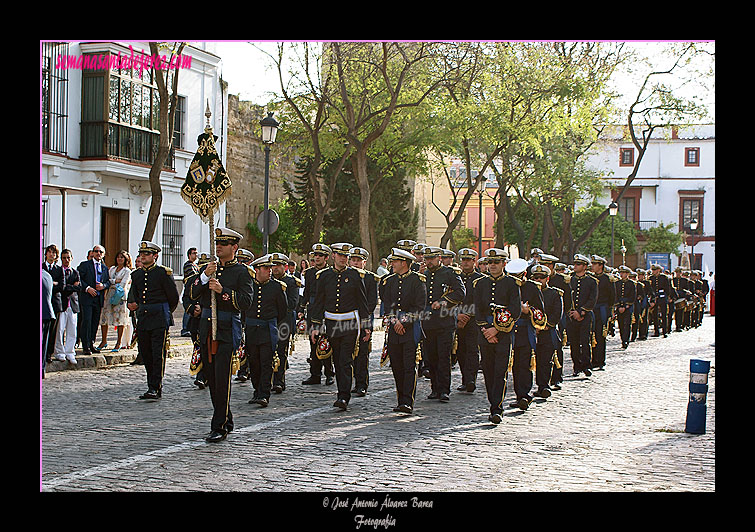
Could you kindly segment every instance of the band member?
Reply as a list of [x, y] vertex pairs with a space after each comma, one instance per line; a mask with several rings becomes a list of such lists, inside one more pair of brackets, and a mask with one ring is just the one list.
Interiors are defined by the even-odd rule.
[[[197, 270], [184, 279], [184, 288], [182, 296], [182, 301], [188, 315], [189, 319], [187, 323], [187, 327], [190, 333], [193, 345], [193, 352], [198, 355], [200, 351], [199, 329], [202, 310], [199, 298], [191, 299], [190, 295], [191, 287], [196, 277], [198, 277], [200, 268], [210, 262], [211, 258], [209, 253], [203, 252], [198, 254], [196, 266]], [[197, 371], [192, 373], [195, 377], [193, 384], [201, 390], [206, 387], [206, 379], [204, 376], [204, 370], [200, 367]]]
[[[237, 375], [234, 380], [238, 382], [245, 382], [249, 377], [249, 370], [248, 359], [246, 356], [245, 341], [242, 335], [242, 341], [240, 351], [242, 353], [240, 361], [240, 366], [237, 372]], [[254, 279], [255, 273], [252, 263], [255, 259], [254, 255], [251, 251], [241, 248], [239, 248], [236, 253], [236, 258], [238, 262], [247, 266], [250, 270], [250, 274]], [[242, 310], [241, 317], [242, 324], [245, 324], [245, 314]]]
[[694, 291], [696, 303], [695, 308], [693, 326], [698, 328], [702, 323], [703, 316], [705, 309], [705, 303], [706, 297], [710, 289], [709, 288], [708, 281], [702, 278], [702, 272], [698, 270], [693, 270], [692, 275], [695, 285], [695, 291]]
[[622, 343], [622, 348], [627, 348], [630, 340], [632, 320], [637, 293], [635, 283], [629, 277], [631, 270], [628, 266], [623, 265], [618, 268], [620, 276], [620, 280], [614, 283], [616, 300], [616, 310], [618, 319], [620, 335]]
[[672, 287], [675, 292], [673, 311], [673, 316], [675, 324], [675, 332], [682, 332], [683, 328], [684, 312], [686, 305], [685, 290], [688, 290], [688, 280], [682, 276], [682, 269], [678, 266], [674, 271], [674, 275], [671, 281]]
[[393, 412], [412, 413], [415, 399], [417, 372], [417, 359], [419, 355], [419, 346], [423, 333], [421, 323], [421, 314], [425, 307], [426, 297], [425, 276], [412, 270], [411, 266], [415, 258], [411, 252], [393, 247], [388, 259], [394, 272], [381, 278], [379, 289], [380, 298], [384, 303], [386, 330], [385, 349], [395, 381], [397, 393], [397, 406], [393, 408]]
[[657, 264], [652, 264], [651, 269], [650, 284], [653, 295], [653, 301], [650, 305], [654, 327], [654, 333], [653, 337], [657, 337], [661, 334], [659, 332], [661, 329], [665, 339], [668, 333], [667, 326], [667, 304], [670, 284], [667, 276], [663, 275], [661, 266]]
[[438, 399], [443, 402], [449, 401], [451, 379], [451, 354], [455, 324], [454, 313], [450, 310], [463, 301], [466, 291], [459, 275], [450, 268], [440, 264], [441, 247], [429, 246], [424, 251], [427, 298], [422, 326], [425, 336], [423, 356], [427, 367], [430, 371], [431, 385], [431, 393], [427, 399]]
[[426, 268], [426, 264], [424, 258], [425, 249], [427, 248], [426, 244], [422, 243], [417, 243], [412, 247], [411, 251], [415, 257], [415, 261], [412, 265], [412, 268], [420, 273], [424, 273]]
[[[353, 360], [358, 352], [360, 338], [365, 342], [369, 341], [372, 328], [372, 316], [368, 311], [366, 294], [362, 272], [348, 266], [349, 251], [352, 246], [347, 243], [338, 243], [330, 246], [334, 254], [334, 267], [320, 270], [317, 275], [317, 289], [311, 311], [313, 327], [319, 330], [320, 335], [324, 334], [330, 346], [335, 369], [338, 394], [333, 406], [345, 411], [350, 400], [353, 371]], [[318, 332], [313, 330], [310, 334], [313, 343]]]
[[278, 332], [278, 342], [276, 348], [276, 352], [278, 359], [277, 369], [274, 370], [272, 392], [281, 393], [286, 389], [285, 372], [288, 367], [288, 354], [293, 348], [294, 335], [296, 324], [295, 316], [299, 300], [299, 289], [302, 285], [300, 280], [287, 272], [289, 260], [285, 254], [275, 252], [270, 254], [270, 260], [272, 264], [272, 275], [274, 279], [286, 285], [287, 312], [285, 318], [279, 323]]
[[594, 310], [594, 331], [596, 343], [595, 347], [592, 351], [592, 369], [596, 369], [600, 370], [604, 369], [606, 358], [606, 339], [608, 332], [609, 321], [611, 316], [611, 310], [615, 301], [615, 291], [610, 277], [605, 271], [606, 259], [597, 255], [592, 255], [591, 259], [592, 265], [592, 271], [598, 282], [598, 292], [597, 299]]
[[162, 397], [162, 380], [164, 372], [168, 330], [173, 323], [172, 314], [179, 302], [179, 296], [171, 269], [156, 264], [161, 248], [152, 242], [142, 241], [139, 247], [139, 257], [142, 265], [131, 274], [132, 281], [128, 296], [128, 309], [136, 312], [137, 320], [138, 350], [146, 369], [148, 390], [139, 399], [156, 399]]
[[[326, 245], [321, 243], [317, 243], [312, 246], [312, 266], [304, 271], [304, 290], [299, 303], [298, 319], [302, 319], [306, 315], [307, 331], [312, 331], [311, 308], [314, 301], [318, 282], [317, 274], [328, 267], [327, 262], [332, 250]], [[332, 357], [328, 356], [322, 359], [317, 356], [317, 335], [314, 342], [310, 336], [310, 356], [308, 360], [310, 367], [310, 377], [301, 383], [307, 385], [320, 384], [323, 367], [326, 379], [326, 385], [334, 384], [335, 376]]]
[[477, 336], [479, 331], [475, 324], [474, 295], [473, 282], [484, 275], [474, 269], [478, 253], [470, 248], [464, 248], [459, 250], [458, 256], [461, 262], [461, 270], [460, 277], [465, 286], [465, 296], [462, 304], [458, 309], [456, 329], [457, 345], [456, 355], [461, 373], [461, 384], [456, 390], [472, 393], [476, 388], [476, 380], [480, 362]]
[[450, 267], [455, 270], [457, 274], [460, 273], [460, 269], [453, 265], [454, 260], [456, 257], [456, 253], [449, 249], [441, 248], [441, 264], [445, 266]]
[[[202, 368], [209, 387], [213, 410], [210, 433], [205, 439], [210, 443], [221, 442], [233, 429], [233, 416], [230, 408], [231, 382], [233, 355], [240, 345], [242, 333], [241, 312], [251, 308], [252, 300], [252, 279], [248, 267], [236, 261], [236, 253], [242, 234], [227, 228], [215, 228], [215, 237], [217, 261], [212, 261], [201, 268], [199, 276], [195, 277], [190, 290], [190, 298], [200, 300], [202, 311], [199, 333]], [[212, 324], [211, 295], [213, 291], [216, 295], [217, 337], [212, 339]]]
[[567, 301], [568, 311], [567, 333], [569, 337], [573, 365], [574, 377], [583, 371], [586, 376], [591, 376], [592, 358], [592, 342], [594, 322], [594, 316], [593, 309], [597, 300], [598, 290], [598, 285], [595, 278], [587, 274], [587, 269], [590, 265], [590, 259], [583, 255], [575, 254], [573, 261], [574, 273], [571, 277], [570, 284], [571, 300]]
[[557, 329], [563, 314], [563, 290], [549, 286], [549, 278], [552, 272], [543, 262], [532, 266], [531, 271], [532, 282], [539, 283], [544, 306], [545, 322], [542, 328], [537, 331], [535, 382], [538, 390], [532, 395], [545, 398], [551, 396], [550, 385], [554, 368], [554, 356], [557, 361], [556, 352], [557, 346], [561, 346], [561, 337]]
[[522, 282], [518, 279], [504, 274], [504, 263], [508, 253], [498, 248], [491, 248], [485, 251], [488, 274], [480, 277], [473, 282], [475, 313], [476, 324], [479, 328], [478, 341], [480, 349], [481, 362], [490, 409], [489, 421], [496, 424], [502, 422], [503, 404], [512, 346], [512, 333], [514, 325], [522, 311], [519, 286]]
[[681, 274], [682, 278], [686, 280], [686, 287], [688, 292], [684, 295], [687, 300], [687, 304], [684, 306], [682, 321], [682, 329], [688, 330], [691, 326], [691, 312], [693, 304], [694, 282], [690, 280], [691, 275], [689, 270], [683, 270]]
[[571, 296], [569, 283], [571, 278], [564, 263], [556, 262], [553, 266], [553, 273], [549, 279], [549, 286], [562, 290], [562, 298], [563, 310], [561, 319], [557, 327], [557, 331], [558, 335], [561, 339], [561, 343], [555, 346], [558, 363], [554, 367], [552, 372], [550, 384], [551, 390], [560, 390], [560, 385], [563, 381], [563, 370], [564, 358], [563, 351], [565, 346], [568, 345], [568, 338], [566, 333], [567, 315], [567, 307], [566, 303], [571, 300]]
[[643, 283], [638, 280], [638, 275], [637, 271], [630, 271], [629, 278], [634, 282], [636, 295], [633, 308], [633, 317], [631, 328], [630, 342], [636, 341], [638, 336], [639, 330], [641, 325], [641, 321], [645, 319], [645, 306], [643, 306], [643, 302], [645, 299], [645, 288]]
[[[377, 302], [377, 289], [378, 279], [375, 273], [363, 269], [370, 253], [366, 249], [359, 247], [352, 247], [349, 252], [349, 265], [364, 274], [363, 279], [367, 300], [367, 307], [368, 315], [371, 321]], [[369, 355], [371, 347], [371, 341], [364, 342], [360, 337], [359, 344], [359, 351], [354, 362], [354, 371], [355, 385], [351, 393], [358, 397], [362, 397], [366, 395], [369, 383]]]
[[257, 404], [263, 407], [268, 407], [272, 385], [273, 373], [280, 361], [273, 355], [276, 351], [284, 324], [288, 314], [287, 283], [272, 276], [273, 261], [271, 255], [267, 254], [254, 260], [252, 266], [256, 269], [252, 285], [253, 290], [251, 308], [245, 312], [245, 346], [252, 385], [254, 392], [249, 404]]

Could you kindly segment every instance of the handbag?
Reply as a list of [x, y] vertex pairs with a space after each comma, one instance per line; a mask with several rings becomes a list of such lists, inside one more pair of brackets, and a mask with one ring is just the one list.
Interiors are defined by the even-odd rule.
[[114, 289], [109, 299], [109, 303], [114, 306], [116, 306], [122, 303], [124, 298], [125, 294], [124, 288], [119, 284], [117, 284]]

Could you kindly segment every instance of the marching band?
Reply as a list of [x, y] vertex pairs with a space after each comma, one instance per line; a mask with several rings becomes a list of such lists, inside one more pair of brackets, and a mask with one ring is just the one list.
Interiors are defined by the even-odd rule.
[[[511, 406], [526, 411], [535, 396], [544, 399], [561, 389], [565, 348], [569, 346], [575, 376], [606, 369], [606, 336], [615, 334], [617, 324], [623, 350], [632, 342], [646, 340], [652, 322], [655, 336], [668, 336], [674, 320], [677, 332], [701, 326], [708, 286], [701, 272], [676, 269], [673, 278], [655, 263], [649, 271], [627, 267], [611, 268], [602, 256], [574, 254], [570, 266], [536, 248], [530, 252], [531, 260], [509, 259], [507, 251], [491, 247], [481, 257], [471, 248], [453, 251], [401, 239], [388, 257], [390, 272], [381, 276], [363, 268], [370, 253], [349, 243], [315, 244], [310, 254], [313, 265], [303, 272], [301, 281], [285, 270], [290, 259], [282, 253], [271, 253], [247, 263], [243, 248], [235, 259], [227, 251], [229, 241], [237, 247], [241, 234], [219, 228], [220, 262], [209, 261], [191, 281], [191, 295], [203, 308], [197, 344], [213, 399], [214, 411], [208, 443], [220, 441], [234, 428], [229, 406], [230, 376], [241, 359], [250, 369], [254, 395], [249, 402], [267, 406], [271, 390], [281, 394], [285, 389], [285, 371], [296, 333], [308, 336], [310, 376], [302, 385], [320, 384], [323, 368], [327, 385], [337, 382], [337, 397], [333, 407], [346, 411], [352, 395], [367, 395], [374, 312], [380, 300], [380, 317], [386, 333], [379, 366], [390, 365], [396, 388], [396, 413], [412, 414], [414, 410], [418, 376], [430, 378], [432, 400], [450, 401], [451, 368], [457, 361], [462, 374], [458, 392], [473, 394], [481, 368], [493, 425], [502, 423], [508, 375], [514, 380]], [[208, 339], [211, 289], [220, 294], [219, 347]], [[208, 275], [217, 272], [223, 286]]]

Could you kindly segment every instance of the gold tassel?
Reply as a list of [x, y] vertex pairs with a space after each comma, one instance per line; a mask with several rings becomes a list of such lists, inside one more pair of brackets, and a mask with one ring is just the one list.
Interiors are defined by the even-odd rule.
[[563, 331], [562, 343], [562, 347], [568, 346], [567, 345], [568, 341], [567, 336], [567, 332], [565, 328]]
[[507, 373], [510, 373], [512, 371], [513, 363], [513, 352], [510, 346], [509, 353], [509, 361], [507, 371]]
[[[273, 372], [279, 371], [278, 370], [280, 366], [280, 359], [276, 351], [273, 354], [272, 366]], [[235, 369], [234, 372], [235, 374]]]
[[421, 343], [418, 343], [417, 345], [415, 363], [417, 363], [418, 364], [422, 359]]
[[451, 352], [452, 356], [457, 354], [458, 342], [458, 335], [456, 331], [454, 331], [452, 348]]
[[536, 369], [536, 357], [535, 352], [536, 351], [532, 350], [530, 360], [530, 371], [535, 373]]
[[239, 349], [235, 350], [232, 355], [231, 366], [231, 374], [235, 374], [238, 370], [240, 367], [240, 362]]
[[558, 359], [557, 352], [554, 351], [552, 357], [552, 359], [555, 369], [561, 369], [562, 367]]
[[591, 335], [591, 344], [590, 344], [593, 348], [597, 346], [597, 342], [596, 337], [594, 332], [592, 332]]
[[358, 355], [359, 350], [360, 340], [359, 333], [358, 333], [356, 338], [355, 347], [354, 352], [353, 350], [352, 360], [355, 360]]

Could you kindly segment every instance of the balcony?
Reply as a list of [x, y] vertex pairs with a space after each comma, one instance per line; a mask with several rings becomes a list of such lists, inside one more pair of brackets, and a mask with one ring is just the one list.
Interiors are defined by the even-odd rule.
[[[159, 133], [110, 122], [81, 122], [81, 159], [100, 159], [104, 158], [123, 161], [151, 166], [157, 151], [158, 145]], [[175, 170], [175, 152], [172, 148], [162, 168], [169, 170]]]

